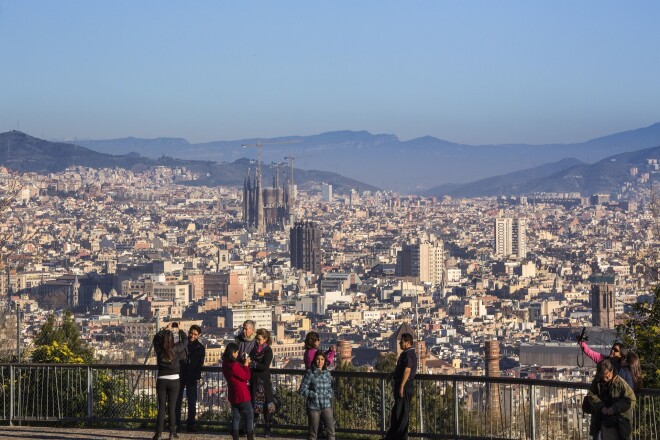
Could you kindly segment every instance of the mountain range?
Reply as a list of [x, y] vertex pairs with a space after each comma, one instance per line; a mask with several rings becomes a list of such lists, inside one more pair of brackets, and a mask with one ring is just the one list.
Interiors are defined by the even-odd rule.
[[403, 141], [393, 134], [374, 134], [364, 131], [337, 131], [308, 136], [293, 136], [264, 139], [246, 139], [192, 144], [181, 138], [163, 138], [151, 139], [129, 138], [105, 140], [75, 140], [76, 144], [102, 152], [116, 154], [135, 152], [154, 159], [163, 155], [184, 159], [232, 162], [242, 157], [257, 158], [257, 148], [243, 148], [244, 144], [261, 144], [263, 163], [280, 162], [287, 156], [294, 156], [296, 167], [334, 172], [385, 189], [391, 189], [406, 193], [418, 193], [443, 184], [462, 184], [559, 161], [570, 157], [590, 164], [612, 155], [660, 145], [660, 122], [647, 127], [618, 133], [579, 143], [534, 145], [523, 144], [469, 145], [456, 143], [429, 136]]
[[[58, 172], [74, 165], [96, 168], [117, 167], [137, 171], [141, 171], [153, 166], [185, 167], [199, 174], [200, 178], [186, 183], [191, 185], [224, 186], [241, 186], [249, 170], [254, 173], [257, 161], [245, 158], [240, 158], [230, 163], [220, 163], [209, 161], [179, 159], [167, 156], [152, 158], [146, 157], [134, 152], [126, 154], [110, 154], [94, 151], [83, 146], [62, 142], [53, 142], [33, 137], [19, 131], [0, 133], [0, 164], [16, 171], [45, 174]], [[353, 188], [360, 190], [377, 190], [372, 186], [331, 172], [314, 170], [303, 170], [296, 167], [294, 176], [297, 185], [303, 186], [311, 182], [324, 182], [329, 183], [339, 190], [347, 191]], [[262, 171], [264, 186], [271, 186], [276, 174], [276, 167], [270, 164], [264, 166]]]
[[650, 170], [650, 180], [660, 180], [660, 174], [647, 163], [650, 158], [660, 161], [660, 146], [658, 146], [607, 157], [593, 164], [586, 164], [576, 159], [570, 158], [536, 167], [511, 173], [457, 185], [441, 185], [427, 190], [423, 194], [429, 196], [475, 197], [482, 196], [521, 195], [544, 192], [554, 192], [558, 193], [579, 192], [584, 196], [599, 193], [609, 194], [618, 190], [627, 183], [634, 181], [636, 177], [631, 175], [631, 169], [636, 168], [641, 171]]
[[[295, 180], [298, 185], [323, 182], [331, 183], [338, 192], [354, 188], [361, 191], [379, 188], [331, 171], [301, 169], [300, 164], [306, 158], [331, 157], [338, 168], [356, 168], [364, 181], [370, 176], [379, 176], [390, 184], [383, 189], [394, 189], [404, 181], [414, 182], [409, 174], [419, 170], [421, 180], [425, 169], [434, 168], [439, 176], [441, 170], [464, 173], [461, 179], [412, 192], [423, 195], [464, 197], [530, 194], [536, 192], [579, 192], [585, 195], [601, 192], [612, 193], [631, 180], [630, 169], [635, 166], [641, 170], [648, 168], [647, 159], [660, 159], [660, 123], [646, 128], [617, 134], [570, 146], [459, 146], [432, 138], [421, 138], [405, 147], [392, 135], [372, 135], [366, 132], [336, 132], [307, 137], [285, 138], [262, 142], [264, 186], [270, 186], [278, 167], [282, 176], [289, 171], [280, 161], [276, 164], [268, 162], [267, 157], [275, 154], [273, 149], [280, 149], [278, 154], [296, 154]], [[244, 140], [251, 147], [235, 149], [232, 142], [216, 147], [218, 154], [231, 155], [232, 161], [192, 160], [163, 155], [153, 158], [135, 152], [112, 154], [95, 151], [80, 145], [39, 139], [18, 131], [0, 133], [0, 163], [14, 170], [47, 173], [60, 171], [71, 165], [95, 167], [118, 167], [138, 171], [155, 166], [186, 167], [201, 176], [196, 180], [184, 183], [192, 185], [225, 186], [241, 186], [248, 172], [255, 173], [256, 160], [244, 157], [255, 152], [254, 143]], [[93, 141], [93, 145], [103, 145], [105, 150], [127, 150], [129, 145], [139, 144], [152, 153], [158, 148], [190, 145], [185, 140], [164, 138], [148, 140], [129, 138], [123, 140]], [[476, 175], [475, 168], [485, 168], [488, 162], [491, 174], [496, 170], [499, 174], [463, 182], [467, 175]], [[564, 153], [565, 157], [529, 167], [525, 163]], [[600, 159], [591, 164], [585, 162], [584, 157], [602, 156], [606, 151], [623, 151]], [[504, 172], [506, 167], [496, 167], [502, 156], [509, 159], [508, 167], [517, 167], [515, 171]], [[652, 148], [634, 148], [635, 144], [656, 143]], [[303, 154], [284, 152], [293, 145]], [[652, 170], [651, 179], [656, 179], [660, 174]], [[198, 145], [198, 153], [206, 150]], [[314, 148], [315, 154], [306, 156]]]

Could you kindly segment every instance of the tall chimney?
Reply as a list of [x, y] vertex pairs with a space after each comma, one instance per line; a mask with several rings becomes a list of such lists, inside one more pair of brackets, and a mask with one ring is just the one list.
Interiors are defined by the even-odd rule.
[[[486, 414], [492, 427], [497, 427], [500, 420], [500, 392], [499, 385], [495, 383], [486, 383], [486, 402], [487, 406]], [[487, 340], [485, 343], [485, 359], [486, 377], [499, 377], [500, 375], [499, 363], [500, 353], [500, 348], [498, 340]]]

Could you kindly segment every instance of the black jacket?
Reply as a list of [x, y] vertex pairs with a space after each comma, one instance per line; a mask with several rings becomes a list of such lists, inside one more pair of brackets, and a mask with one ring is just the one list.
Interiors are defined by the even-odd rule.
[[187, 349], [188, 353], [187, 359], [183, 360], [181, 363], [180, 377], [182, 381], [193, 384], [200, 379], [205, 357], [205, 346], [198, 340], [191, 342], [188, 341]]
[[158, 377], [176, 374], [180, 374], [180, 363], [187, 358], [187, 339], [185, 333], [179, 329], [179, 342], [174, 345], [173, 350], [173, 356], [171, 360], [166, 360], [164, 354], [161, 349], [161, 339], [165, 333], [171, 330], [161, 330], [154, 336], [153, 341], [154, 349], [156, 353], [158, 370]]

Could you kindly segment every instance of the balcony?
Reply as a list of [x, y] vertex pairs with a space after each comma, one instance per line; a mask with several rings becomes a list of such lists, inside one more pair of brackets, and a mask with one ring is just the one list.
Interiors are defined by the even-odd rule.
[[[464, 376], [417, 375], [410, 430], [412, 437], [443, 439], [588, 439], [589, 418], [579, 409], [589, 384], [569, 382]], [[157, 408], [155, 390], [156, 366], [119, 365], [1, 364], [0, 369], [0, 419], [11, 425], [69, 425], [93, 427], [146, 427], [153, 423]], [[338, 435], [345, 438], [349, 433], [362, 437], [382, 435], [387, 427], [392, 398], [391, 384], [386, 374], [333, 371], [335, 393], [334, 408]], [[307, 423], [303, 399], [297, 392], [304, 370], [272, 369], [272, 375], [279, 407], [275, 420], [275, 432], [305, 432]], [[230, 408], [226, 398], [226, 388], [220, 367], [205, 367], [199, 393], [198, 422], [207, 429], [226, 429], [230, 418]], [[634, 438], [641, 440], [658, 439], [660, 418], [660, 390], [645, 389], [640, 392], [634, 419]]]

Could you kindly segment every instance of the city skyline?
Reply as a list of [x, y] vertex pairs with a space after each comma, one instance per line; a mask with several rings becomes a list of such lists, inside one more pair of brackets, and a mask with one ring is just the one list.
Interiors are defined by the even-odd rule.
[[493, 5], [464, 2], [421, 3], [413, 7], [387, 2], [327, 6], [302, 4], [272, 5], [264, 2], [247, 5], [204, 2], [194, 5], [148, 2], [129, 6], [68, 2], [3, 3], [0, 12], [0, 53], [8, 62], [1, 72], [0, 131], [19, 129], [46, 139], [145, 137], [183, 137], [192, 142], [311, 134], [337, 130], [367, 130], [373, 133], [393, 133], [406, 140], [427, 135], [467, 144], [530, 143], [572, 143], [660, 122], [660, 96], [654, 75], [660, 61], [651, 55], [659, 43], [652, 20], [660, 6], [648, 1], [631, 7], [612, 2], [540, 5], [515, 2]]

